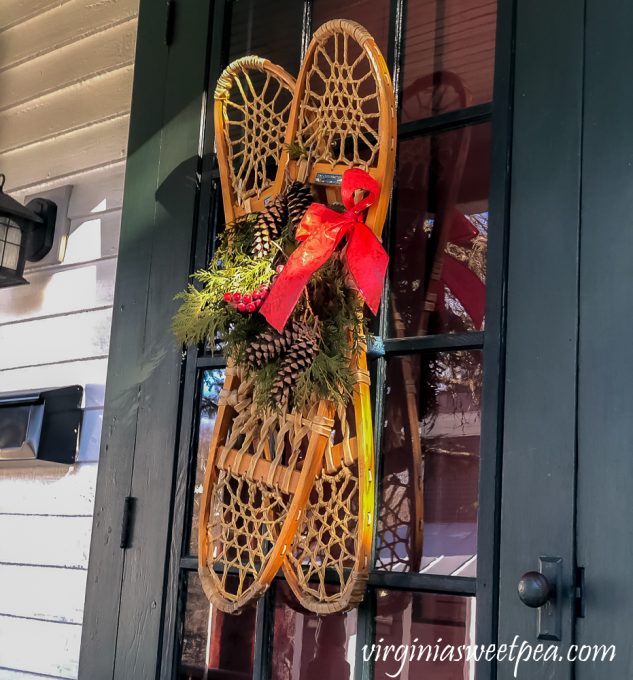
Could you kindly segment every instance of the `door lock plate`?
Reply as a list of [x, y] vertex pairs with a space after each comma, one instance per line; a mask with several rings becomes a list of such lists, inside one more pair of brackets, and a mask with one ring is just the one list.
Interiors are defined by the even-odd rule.
[[539, 559], [539, 570], [546, 578], [552, 586], [552, 596], [543, 606], [538, 609], [537, 632], [537, 638], [544, 640], [561, 641], [561, 635], [562, 616], [563, 598], [562, 573], [562, 558], [556, 557], [545, 557], [541, 556]]

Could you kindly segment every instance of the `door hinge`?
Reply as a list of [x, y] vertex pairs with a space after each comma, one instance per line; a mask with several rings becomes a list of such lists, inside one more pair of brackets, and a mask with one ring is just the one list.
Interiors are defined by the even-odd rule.
[[173, 42], [175, 19], [175, 8], [176, 4], [175, 0], [166, 0], [166, 13], [165, 36], [165, 44], [168, 48]]
[[132, 528], [134, 516], [134, 511], [136, 499], [133, 497], [129, 496], [124, 498], [122, 521], [120, 540], [120, 548], [124, 550], [130, 547], [132, 534]]
[[574, 591], [575, 611], [575, 616], [578, 618], [584, 618], [585, 612], [584, 592], [585, 588], [585, 567], [576, 567], [576, 579]]

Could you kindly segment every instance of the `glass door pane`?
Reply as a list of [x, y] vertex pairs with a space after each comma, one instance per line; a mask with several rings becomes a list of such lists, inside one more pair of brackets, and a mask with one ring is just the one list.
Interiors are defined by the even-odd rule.
[[373, 644], [366, 656], [371, 657], [374, 663], [375, 678], [396, 677], [402, 680], [416, 680], [421, 677], [435, 680], [469, 680], [474, 677], [474, 661], [466, 654], [466, 646], [474, 644], [476, 606], [474, 598], [440, 594], [379, 590], [376, 595], [375, 635]]
[[182, 680], [250, 680], [253, 676], [254, 645], [255, 637], [255, 608], [249, 609], [239, 617], [227, 615], [209, 605], [197, 574], [193, 572], [185, 575], [184, 590], [184, 611], [181, 650], [178, 678]]
[[422, 573], [474, 577], [476, 573], [477, 520], [478, 508], [479, 450], [481, 419], [482, 356], [480, 351], [459, 351], [399, 357], [395, 357], [388, 362], [386, 386], [386, 401], [383, 437], [382, 488], [378, 519], [376, 568], [394, 571], [418, 571]]
[[431, 117], [443, 113], [491, 101], [492, 93], [496, 22], [496, 0], [419, 0], [407, 3], [404, 39], [404, 54], [401, 120], [405, 122]]
[[288, 585], [282, 582], [276, 587], [274, 613], [274, 628], [272, 654], [272, 680], [321, 680], [328, 678], [339, 680], [351, 680], [354, 676], [354, 667], [356, 647], [357, 615], [355, 610], [342, 614], [335, 614], [327, 616], [318, 616], [302, 609], [297, 603]]

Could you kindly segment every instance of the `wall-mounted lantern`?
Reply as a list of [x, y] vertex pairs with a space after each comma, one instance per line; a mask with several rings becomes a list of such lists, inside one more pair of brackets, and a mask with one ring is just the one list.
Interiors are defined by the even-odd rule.
[[46, 199], [34, 199], [24, 206], [3, 191], [5, 176], [0, 173], [0, 288], [29, 283], [22, 277], [26, 261], [35, 262], [41, 260], [52, 249], [57, 209], [55, 203]]

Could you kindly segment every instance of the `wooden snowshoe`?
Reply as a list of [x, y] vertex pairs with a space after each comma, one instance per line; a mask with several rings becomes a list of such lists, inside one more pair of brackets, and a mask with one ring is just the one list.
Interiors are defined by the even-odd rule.
[[[238, 612], [264, 592], [282, 564], [290, 585], [302, 605], [320, 614], [353, 608], [363, 598], [374, 521], [373, 438], [366, 357], [362, 351], [352, 359], [356, 377], [353, 400], [345, 410], [323, 400], [306, 412], [266, 413], [254, 404], [252, 386], [238, 367], [228, 366], [211, 445], [201, 508], [199, 555], [201, 581], [212, 604], [227, 612]], [[308, 180], [330, 204], [341, 199], [337, 185], [345, 169], [357, 166], [367, 171], [386, 189], [368, 212], [365, 221], [379, 236], [387, 209], [395, 156], [395, 115], [393, 94], [386, 66], [372, 38], [363, 28], [349, 21], [335, 21], [320, 27], [310, 45], [293, 105], [286, 141], [308, 150], [308, 157], [292, 160], [287, 152], [272, 190], [264, 173], [245, 175], [240, 153], [220, 155], [220, 144], [231, 145], [224, 127], [216, 124], [216, 138], [221, 165], [227, 220], [261, 208], [270, 196], [281, 193], [288, 179]], [[317, 98], [327, 93], [316, 83], [315, 72], [322, 75], [329, 70], [330, 82], [322, 81], [325, 89], [344, 88], [347, 97], [331, 90], [328, 106], [321, 107]], [[250, 188], [243, 177], [256, 177], [258, 190], [246, 196]]]
[[[281, 193], [286, 182], [297, 180], [309, 183], [320, 201], [331, 205], [341, 202], [340, 182], [346, 169], [359, 168], [369, 173], [382, 187], [380, 197], [367, 211], [364, 222], [380, 237], [388, 207], [395, 164], [396, 140], [395, 102], [390, 76], [383, 57], [374, 40], [362, 26], [347, 20], [335, 20], [322, 25], [314, 34], [299, 74], [286, 139], [286, 146], [275, 185], [275, 193]], [[319, 614], [345, 611], [357, 605], [363, 598], [368, 572], [374, 522], [374, 455], [369, 373], [365, 351], [361, 351], [351, 358], [356, 380], [352, 399], [346, 408], [320, 403], [319, 410], [335, 421], [326, 436], [322, 462], [309, 490], [300, 489], [308, 501], [283, 563], [284, 575], [302, 607]]]
[[[306, 466], [302, 470], [280, 465], [281, 455], [287, 448], [298, 452], [311, 433], [322, 429], [324, 434], [312, 438], [306, 449], [315, 460], [319, 460], [318, 452], [325, 447], [325, 434], [331, 421], [327, 408], [316, 409], [314, 413], [282, 420], [270, 417], [263, 419], [253, 403], [251, 385], [242, 379], [240, 368], [229, 364], [220, 400], [206, 469], [199, 526], [199, 573], [204, 590], [212, 604], [227, 613], [237, 613], [260, 595], [272, 580], [283, 559], [282, 540], [289, 542], [306, 499], [295, 495], [296, 488], [305, 486], [315, 473]], [[250, 212], [261, 210], [272, 194], [292, 99], [294, 79], [282, 69], [266, 60], [250, 56], [234, 61], [221, 75], [215, 93], [215, 137], [221, 180], [225, 219], [228, 224]], [[296, 521], [284, 523], [289, 513]]]

